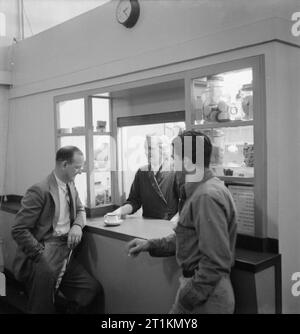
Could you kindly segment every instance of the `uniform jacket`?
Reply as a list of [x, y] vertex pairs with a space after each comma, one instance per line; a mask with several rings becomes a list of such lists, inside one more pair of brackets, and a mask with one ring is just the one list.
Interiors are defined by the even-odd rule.
[[211, 171], [207, 169], [201, 182], [189, 183], [185, 184], [184, 188], [186, 196], [186, 200], [180, 213], [180, 217], [174, 233], [164, 238], [150, 240], [150, 254], [153, 256], [167, 256], [176, 254], [177, 262], [184, 272], [189, 273], [191, 278], [184, 288], [180, 291], [179, 302], [187, 309], [191, 310], [197, 306], [205, 302], [212, 293], [220, 280], [224, 276], [229, 277], [230, 272], [234, 262], [234, 258], [237, 228], [237, 211], [232, 197], [228, 189], [221, 180], [214, 176]]

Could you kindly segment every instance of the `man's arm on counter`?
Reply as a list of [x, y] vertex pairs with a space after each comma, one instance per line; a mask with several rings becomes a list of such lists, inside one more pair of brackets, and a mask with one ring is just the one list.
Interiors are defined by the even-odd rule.
[[136, 238], [130, 241], [127, 246], [128, 250], [128, 255], [136, 257], [139, 253], [148, 251], [151, 256], [156, 257], [164, 257], [171, 256], [175, 255], [176, 251], [176, 238], [175, 233], [164, 238], [147, 240], [141, 239]]
[[173, 233], [166, 237], [158, 239], [152, 239], [148, 240], [149, 246], [148, 251], [151, 256], [156, 257], [161, 257], [174, 256], [176, 253], [176, 235], [177, 234]]

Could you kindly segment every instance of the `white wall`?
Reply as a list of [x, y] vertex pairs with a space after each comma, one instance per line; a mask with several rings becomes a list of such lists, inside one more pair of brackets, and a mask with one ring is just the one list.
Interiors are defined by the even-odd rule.
[[278, 121], [280, 125], [277, 129], [278, 145], [277, 163], [278, 165], [278, 184], [279, 190], [278, 195], [279, 245], [282, 256], [283, 298], [283, 311], [287, 313], [300, 313], [300, 297], [294, 297], [291, 292], [292, 283], [291, 277], [294, 272], [300, 272], [300, 229], [299, 224], [300, 220], [300, 179], [298, 175], [300, 168], [300, 133], [299, 129], [300, 123], [300, 97], [299, 93], [300, 81], [300, 50], [289, 47], [278, 45], [277, 48], [278, 56], [276, 65], [278, 73], [277, 83], [278, 87], [277, 109], [278, 111]]
[[55, 158], [54, 119], [53, 99], [51, 94], [48, 93], [17, 99], [10, 103], [9, 131], [8, 148], [8, 160], [6, 178], [6, 188], [8, 194], [24, 194], [26, 189], [49, 174], [54, 165]]
[[8, 124], [8, 112], [9, 108], [8, 103], [8, 87], [0, 85], [0, 195], [4, 194], [6, 193], [5, 188], [5, 177], [6, 167], [7, 147]]
[[[117, 1], [113, 1], [67, 22], [17, 44], [16, 51], [14, 82], [15, 87], [12, 91], [12, 96], [18, 96], [44, 90], [54, 89], [110, 77], [141, 70], [156, 67], [237, 47], [247, 44], [258, 43], [276, 36], [296, 41], [290, 33], [290, 14], [297, 9], [297, 1], [276, 0], [254, 1], [238, 0], [217, 1], [196, 0], [178, 0], [174, 1], [164, 0], [155, 1], [151, 0], [141, 0], [141, 16], [136, 26], [128, 30], [116, 22], [115, 15]], [[276, 23], [285, 28], [278, 30], [274, 24]]]

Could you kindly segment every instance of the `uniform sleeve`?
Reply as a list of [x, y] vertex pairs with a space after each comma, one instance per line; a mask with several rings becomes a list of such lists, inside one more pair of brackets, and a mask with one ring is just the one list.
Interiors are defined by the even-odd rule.
[[139, 210], [142, 204], [140, 189], [140, 185], [139, 176], [141, 171], [139, 170], [138, 170], [135, 175], [135, 177], [133, 183], [132, 183], [129, 195], [126, 201], [123, 205], [128, 204], [130, 204], [131, 205], [133, 209], [132, 214]]
[[224, 207], [214, 199], [207, 195], [203, 195], [200, 200], [200, 206], [196, 203], [192, 206], [195, 219], [195, 228], [198, 235], [198, 245], [201, 255], [201, 259], [198, 265], [198, 269], [186, 285], [181, 291], [179, 297], [179, 301], [184, 308], [190, 310], [206, 301], [215, 288], [222, 276], [230, 273], [232, 261], [226, 213]]
[[174, 256], [176, 253], [176, 237], [175, 233], [173, 233], [164, 238], [157, 239], [153, 239], [149, 240], [150, 245], [149, 250], [149, 254], [154, 257], [161, 257]]
[[29, 188], [22, 200], [21, 204], [21, 208], [16, 215], [14, 224], [12, 228], [12, 236], [13, 238], [21, 249], [28, 257], [33, 259], [37, 257], [43, 250], [43, 245], [38, 242], [31, 232], [33, 230], [42, 210], [44, 202], [43, 197], [38, 187], [34, 186]]

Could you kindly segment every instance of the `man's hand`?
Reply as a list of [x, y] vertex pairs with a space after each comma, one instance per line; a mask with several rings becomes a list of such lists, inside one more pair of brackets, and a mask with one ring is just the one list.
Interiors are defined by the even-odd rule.
[[82, 237], [82, 230], [80, 226], [78, 225], [73, 225], [70, 230], [68, 234], [68, 246], [70, 249], [74, 249], [80, 242]]
[[137, 239], [133, 239], [133, 240], [129, 242], [127, 246], [128, 250], [128, 255], [131, 256], [137, 256], [140, 252], [147, 251], [148, 251], [149, 247], [149, 243], [147, 240]]

